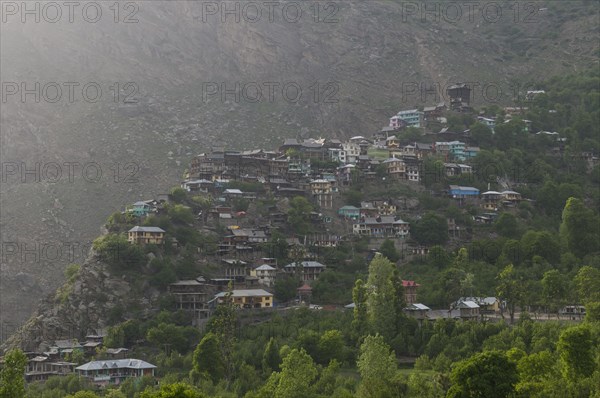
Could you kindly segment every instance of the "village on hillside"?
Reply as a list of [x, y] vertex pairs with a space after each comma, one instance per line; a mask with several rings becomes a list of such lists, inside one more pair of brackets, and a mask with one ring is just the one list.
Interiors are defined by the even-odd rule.
[[[207, 274], [168, 283], [168, 292], [174, 299], [176, 309], [191, 313], [193, 326], [202, 328], [220, 303], [230, 302], [243, 311], [271, 311], [304, 306], [316, 311], [338, 308], [353, 310], [354, 303], [339, 305], [313, 301], [313, 285], [330, 265], [319, 254], [320, 248], [334, 248], [360, 238], [368, 238], [371, 260], [384, 241], [392, 241], [402, 260], [428, 255], [430, 247], [412, 238], [410, 221], [421, 217], [410, 195], [401, 195], [388, 191], [393, 186], [437, 198], [448, 198], [460, 209], [470, 209], [468, 216], [477, 225], [491, 224], [504, 212], [513, 212], [522, 201], [534, 202], [518, 192], [521, 182], [499, 175], [496, 184], [483, 183], [481, 164], [475, 161], [482, 148], [470, 144], [472, 138], [469, 129], [452, 129], [443, 115], [448, 111], [471, 113], [469, 87], [459, 84], [448, 89], [450, 104], [443, 103], [421, 109], [402, 110], [390, 118], [389, 123], [370, 137], [356, 136], [344, 141], [335, 139], [287, 139], [276, 149], [251, 149], [238, 151], [216, 146], [192, 159], [178, 190], [205, 200], [194, 210], [195, 223], [199, 229], [218, 237], [216, 241], [197, 250], [209, 262], [219, 266]], [[156, 366], [141, 360], [128, 358], [128, 348], [109, 348], [101, 351], [104, 358], [79, 365], [72, 358], [94, 358], [102, 347], [105, 335], [99, 332], [80, 343], [77, 339], [59, 340], [44, 353], [28, 353], [27, 381], [38, 381], [75, 372], [99, 386], [118, 384], [128, 378], [154, 374]], [[422, 281], [406, 277], [402, 281], [406, 314], [422, 323], [444, 318], [472, 321], [502, 319], [506, 310], [506, 303], [502, 298], [457, 296], [449, 308], [431, 308], [418, 297]], [[161, 213], [174, 199], [173, 193], [129, 204], [121, 213], [138, 224], [126, 232], [130, 245], [178, 246], [180, 242], [158, 225], [148, 225], [144, 221]], [[447, 218], [445, 222], [451, 246], [457, 248], [473, 234], [468, 227], [455, 219]], [[503, 122], [485, 114], [477, 116], [477, 121], [493, 131], [498, 123], [506, 123], [518, 118], [526, 108], [507, 106]], [[296, 277], [302, 284], [290, 286], [289, 300], [277, 300], [275, 289], [278, 280]], [[292, 261], [278, 264], [277, 256], [266, 249], [276, 233]], [[560, 156], [565, 141], [551, 132], [530, 132], [530, 121], [518, 119], [527, 133], [547, 135], [556, 141], [553, 151]], [[567, 305], [559, 313], [571, 320], [581, 320], [586, 312], [582, 305]], [[351, 194], [359, 186], [382, 187], [381, 192], [367, 198]], [[580, 155], [592, 166], [599, 164], [597, 155], [585, 152]]]

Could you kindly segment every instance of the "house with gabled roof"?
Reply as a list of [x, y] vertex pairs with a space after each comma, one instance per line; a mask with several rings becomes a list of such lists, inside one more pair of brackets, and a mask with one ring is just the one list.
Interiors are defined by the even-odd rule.
[[519, 193], [515, 191], [509, 190], [505, 190], [501, 192], [502, 198], [504, 203], [510, 205], [515, 205], [519, 203], [522, 199], [522, 195]]
[[272, 287], [274, 285], [277, 271], [276, 268], [271, 266], [267, 264], [263, 264], [251, 270], [251, 276], [254, 276], [258, 278], [258, 283], [268, 287]]
[[147, 227], [143, 226], [135, 226], [128, 231], [128, 239], [129, 243], [134, 244], [140, 245], [151, 244], [160, 244], [164, 243], [164, 239], [166, 232], [162, 229], [158, 227], [154, 227], [150, 226]]
[[151, 207], [149, 203], [145, 201], [139, 201], [134, 203], [133, 203], [130, 208], [126, 210], [135, 216], [140, 217], [148, 216], [147, 215], [152, 211]]
[[214, 182], [210, 180], [204, 179], [196, 179], [192, 180], [188, 180], [181, 183], [181, 187], [189, 192], [200, 192], [205, 193], [212, 192], [214, 186]]
[[502, 200], [503, 196], [500, 192], [494, 191], [487, 191], [481, 194], [482, 202], [481, 206], [487, 210], [498, 210]]
[[354, 206], [348, 205], [341, 207], [337, 212], [339, 216], [344, 218], [354, 220], [358, 220], [360, 217], [360, 209]]
[[[303, 281], [310, 281], [318, 279], [318, 276], [326, 269], [325, 265], [319, 262], [315, 261], [301, 261], [300, 265], [302, 269], [301, 272], [301, 277]], [[284, 272], [289, 274], [293, 274], [297, 272], [297, 263], [290, 263], [283, 268]]]
[[458, 308], [460, 312], [460, 318], [463, 320], [478, 320], [480, 316], [480, 306], [472, 300], [461, 300], [456, 304], [456, 308]]
[[400, 180], [405, 178], [406, 172], [406, 167], [404, 161], [401, 159], [392, 157], [387, 159], [381, 163], [385, 165], [388, 175], [392, 178]]
[[449, 185], [449, 194], [451, 198], [456, 199], [477, 198], [480, 192], [479, 189], [473, 187], [453, 185]]
[[137, 359], [129, 359], [102, 360], [89, 362], [75, 368], [80, 376], [86, 378], [91, 382], [97, 386], [118, 385], [130, 378], [137, 378], [145, 376], [154, 376], [154, 371], [156, 366], [145, 361]]
[[381, 216], [377, 217], [364, 217], [357, 223], [353, 225], [353, 233], [356, 235], [362, 235], [382, 238], [391, 237], [399, 237], [404, 238], [408, 236], [410, 229], [410, 224], [400, 219], [393, 216]]
[[412, 304], [416, 302], [417, 302], [417, 290], [420, 286], [421, 285], [415, 282], [416, 281], [408, 280], [402, 280], [402, 284], [404, 291], [405, 298], [405, 302], [408, 304]]
[[418, 320], [423, 320], [428, 318], [428, 314], [431, 309], [425, 305], [420, 303], [410, 303], [405, 309], [404, 307], [404, 312], [409, 316]]
[[452, 304], [453, 307], [459, 308], [460, 302], [472, 301], [480, 307], [480, 314], [491, 314], [500, 312], [502, 304], [498, 298], [490, 296], [486, 297], [462, 297]]

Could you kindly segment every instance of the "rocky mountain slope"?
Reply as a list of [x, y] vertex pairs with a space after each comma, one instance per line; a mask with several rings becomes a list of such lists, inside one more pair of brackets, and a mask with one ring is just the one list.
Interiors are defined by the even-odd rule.
[[[1, 72], [4, 96], [1, 106], [1, 160], [3, 165], [0, 214], [2, 265], [0, 271], [0, 322], [6, 331], [27, 319], [41, 298], [62, 284], [65, 265], [85, 261], [89, 246], [107, 215], [138, 199], [147, 199], [176, 185], [191, 156], [218, 142], [235, 147], [273, 146], [285, 137], [310, 136], [346, 137], [357, 134], [370, 135], [400, 108], [432, 104], [439, 98], [406, 91], [416, 86], [468, 81], [501, 87], [503, 94], [497, 101], [509, 103], [518, 84], [595, 66], [598, 62], [598, 8], [594, 1], [533, 2], [534, 8], [510, 9], [512, 2], [500, 2], [502, 16], [495, 21], [478, 10], [470, 18], [465, 8], [460, 19], [444, 9], [439, 19], [406, 9], [406, 2], [384, 1], [355, 2], [302, 3], [303, 14], [296, 23], [291, 9], [285, 17], [281, 7], [275, 10], [273, 22], [265, 15], [254, 24], [250, 13], [226, 18], [205, 8], [206, 2], [142, 1], [127, 9], [124, 3], [118, 15], [103, 2], [102, 16], [94, 24], [82, 18], [81, 10], [75, 11], [73, 23], [68, 20], [66, 8], [59, 22], [49, 23], [50, 13], [38, 23], [9, 14], [1, 26]], [[272, 100], [253, 101], [252, 87], [261, 86], [266, 97], [265, 83], [294, 84], [303, 91], [301, 100], [291, 101], [295, 93], [276, 90]], [[223, 82], [227, 88], [252, 83], [238, 101], [234, 95], [208, 95]], [[8, 89], [33, 87], [40, 82], [40, 102], [32, 95], [9, 94]], [[63, 88], [61, 99], [52, 103], [54, 98], [52, 81]], [[475, 93], [476, 105], [485, 105], [487, 101], [480, 91]], [[65, 84], [75, 82], [72, 102]], [[94, 86], [103, 92], [94, 103]], [[84, 94], [82, 87], [92, 84], [92, 89]]]

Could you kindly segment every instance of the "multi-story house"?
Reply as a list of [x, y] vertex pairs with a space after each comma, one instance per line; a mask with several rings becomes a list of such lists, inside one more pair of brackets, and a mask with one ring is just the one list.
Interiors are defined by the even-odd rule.
[[356, 142], [346, 142], [342, 144], [342, 148], [345, 153], [345, 159], [346, 159], [345, 163], [350, 164], [355, 164], [358, 160], [359, 155], [360, 157], [361, 150], [360, 145]]
[[396, 214], [397, 210], [397, 206], [392, 203], [392, 202], [385, 200], [375, 200], [371, 202], [373, 203], [373, 204], [377, 209], [378, 214], [384, 216], [392, 216]]
[[196, 323], [196, 319], [206, 319], [209, 315], [209, 300], [215, 295], [215, 287], [211, 284], [206, 282], [204, 278], [200, 277], [192, 280], [182, 280], [170, 284], [168, 290], [175, 299], [177, 309], [190, 312], [194, 314], [193, 322]]
[[409, 110], [404, 110], [399, 112], [394, 116], [390, 120], [389, 127], [396, 128], [400, 127], [400, 120], [405, 122], [408, 127], [414, 127], [418, 128], [422, 127], [423, 123], [423, 113], [417, 109], [413, 109]]
[[328, 209], [332, 208], [333, 204], [333, 197], [332, 182], [328, 180], [322, 179], [310, 181], [310, 187], [311, 193], [316, 202], [321, 208]]
[[448, 143], [450, 155], [456, 159], [461, 161], [465, 160], [464, 150], [465, 148], [465, 143], [460, 141], [452, 141]]
[[446, 176], [450, 177], [463, 175], [466, 174], [472, 174], [472, 167], [468, 165], [463, 164], [451, 163], [444, 163], [445, 172]]
[[432, 144], [420, 143], [415, 143], [415, 151], [417, 159], [421, 160], [422, 159], [432, 154], [434, 150], [433, 146]]
[[465, 112], [470, 110], [470, 106], [471, 94], [472, 89], [468, 85], [464, 83], [458, 83], [448, 87], [446, 92], [450, 100], [450, 109], [454, 111]]
[[98, 386], [118, 385], [130, 378], [139, 378], [145, 376], [154, 376], [154, 372], [156, 366], [142, 360], [136, 359], [119, 359], [117, 360], [108, 360], [92, 361], [75, 368], [80, 376], [89, 380], [94, 384]]
[[[304, 281], [310, 281], [318, 279], [318, 277], [326, 268], [326, 266], [316, 261], [303, 261], [299, 264], [302, 268], [301, 272], [301, 279]], [[295, 263], [290, 263], [284, 267], [284, 272], [289, 274], [293, 274], [299, 272], [296, 270], [297, 264]]]
[[346, 152], [341, 146], [339, 147], [328, 148], [329, 156], [330, 160], [334, 162], [339, 162], [343, 164], [347, 163], [346, 162]]
[[181, 183], [181, 187], [189, 192], [197, 192], [208, 193], [213, 191], [214, 186], [214, 182], [209, 180], [203, 179], [197, 179], [193, 180], [188, 180]]
[[394, 237], [404, 238], [408, 236], [410, 229], [409, 223], [399, 219], [397, 219], [393, 216], [382, 216], [376, 218], [368, 217], [361, 219], [361, 221], [353, 225], [353, 233], [356, 235], [362, 235], [381, 238]]
[[475, 157], [479, 154], [480, 150], [480, 148], [475, 146], [465, 146], [464, 151], [464, 155], [465, 159], [470, 159]]
[[255, 268], [251, 271], [251, 276], [254, 276], [258, 278], [258, 283], [269, 287], [275, 286], [274, 285], [276, 277], [276, 268], [273, 267], [267, 264], [263, 264]]
[[494, 191], [488, 191], [481, 194], [482, 203], [481, 205], [484, 209], [489, 210], [496, 210], [500, 207], [503, 196], [500, 192]]
[[388, 175], [392, 178], [398, 180], [405, 179], [406, 175], [406, 166], [403, 160], [396, 158], [392, 157], [382, 162], [386, 167]]
[[244, 281], [246, 276], [249, 275], [248, 264], [247, 262], [236, 259], [223, 259], [221, 260], [223, 268], [222, 271], [222, 275], [226, 278], [231, 278], [238, 282]]
[[410, 280], [402, 280], [402, 285], [404, 289], [405, 301], [408, 304], [412, 304], [417, 302], [417, 290], [420, 285], [414, 281]]
[[144, 245], [147, 244], [155, 244], [159, 245], [163, 243], [166, 231], [158, 227], [147, 227], [135, 226], [128, 231], [128, 241], [132, 244]]
[[411, 182], [418, 182], [421, 180], [420, 171], [420, 166], [419, 162], [416, 158], [412, 157], [404, 157], [404, 161], [406, 165], [406, 179]]
[[233, 305], [241, 309], [264, 308], [269, 308], [273, 307], [273, 294], [270, 293], [262, 289], [237, 289], [230, 292], [225, 291], [219, 293], [214, 297], [217, 304], [223, 303], [230, 299]]
[[502, 197], [504, 201], [511, 205], [515, 205], [519, 203], [522, 199], [522, 195], [519, 193], [514, 191], [508, 190], [504, 190], [506, 191], [501, 192]]
[[457, 307], [460, 311], [460, 318], [465, 321], [472, 320], [478, 320], [480, 316], [480, 306], [473, 301], [465, 300], [458, 303]]

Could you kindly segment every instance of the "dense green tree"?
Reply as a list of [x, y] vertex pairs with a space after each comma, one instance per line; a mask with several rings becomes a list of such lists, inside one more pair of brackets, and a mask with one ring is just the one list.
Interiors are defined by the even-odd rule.
[[560, 356], [563, 376], [569, 381], [574, 383], [583, 378], [591, 376], [595, 369], [594, 352], [589, 325], [579, 325], [564, 330], [560, 335], [557, 346], [557, 350]]
[[110, 265], [112, 270], [117, 271], [123, 271], [137, 268], [146, 262], [146, 257], [143, 251], [139, 246], [130, 244], [125, 236], [113, 234], [106, 234], [94, 240], [93, 247], [102, 261]]
[[319, 345], [320, 335], [317, 331], [303, 328], [300, 331], [296, 340], [296, 348], [300, 348], [304, 350], [313, 358], [317, 357], [319, 353]]
[[586, 254], [598, 252], [599, 248], [600, 235], [598, 230], [599, 220], [597, 215], [592, 210], [587, 208], [581, 200], [571, 196], [567, 201], [562, 214], [562, 223], [560, 229], [561, 237], [567, 246], [568, 250], [580, 258], [583, 258]]
[[343, 197], [344, 195], [345, 202], [349, 205], [351, 205], [360, 208], [361, 206], [361, 202], [363, 199], [364, 195], [358, 190], [353, 188], [344, 192]]
[[439, 296], [439, 300], [438, 304], [446, 307], [456, 300], [460, 297], [465, 295], [463, 289], [464, 283], [462, 282], [467, 276], [467, 272], [462, 269], [459, 269], [454, 267], [450, 267], [439, 273], [436, 279], [436, 290]]
[[393, 289], [394, 296], [393, 300], [394, 306], [395, 324], [396, 330], [399, 330], [403, 321], [405, 318], [403, 310], [406, 306], [405, 291], [403, 281], [400, 274], [399, 269], [395, 268], [391, 278]]
[[162, 384], [159, 390], [155, 390], [149, 387], [140, 394], [140, 398], [207, 398], [207, 396], [199, 391], [194, 387], [188, 384], [184, 383], [175, 383], [171, 384]]
[[574, 280], [574, 282], [577, 292], [582, 303], [595, 302], [600, 302], [600, 270], [589, 266], [584, 266], [579, 269]]
[[551, 263], [557, 263], [560, 258], [560, 244], [554, 235], [546, 231], [534, 231], [530, 230], [523, 235], [520, 242], [520, 246], [525, 260], [531, 261], [534, 256], [539, 256]]
[[443, 387], [437, 378], [434, 378], [425, 373], [413, 372], [408, 378], [408, 397], [413, 398], [441, 398], [445, 397], [445, 392]]
[[172, 348], [174, 350], [180, 353], [185, 353], [198, 341], [200, 333], [197, 328], [189, 326], [178, 326], [174, 324], [166, 323], [161, 323], [155, 327], [148, 329], [146, 339], [151, 343], [158, 347], [162, 347], [168, 351]]
[[392, 278], [395, 270], [394, 264], [378, 253], [369, 265], [369, 274], [367, 284], [368, 297], [367, 298], [367, 308], [368, 318], [373, 330], [388, 339], [392, 339], [396, 332], [396, 301], [395, 291]]
[[430, 248], [427, 257], [427, 262], [438, 269], [443, 269], [447, 267], [451, 262], [451, 258], [447, 251], [441, 246], [437, 245]]
[[543, 295], [546, 303], [550, 304], [550, 308], [558, 314], [559, 310], [565, 303], [568, 287], [564, 278], [558, 270], [554, 269], [544, 273], [542, 280]]
[[395, 263], [400, 259], [400, 256], [396, 248], [393, 240], [387, 239], [382, 243], [382, 244], [379, 250], [383, 256], [384, 256], [392, 262]]
[[317, 377], [318, 373], [317, 369], [311, 357], [303, 350], [292, 349], [283, 360], [281, 367], [281, 372], [276, 372], [271, 375], [265, 387], [268, 392], [271, 383], [271, 391], [270, 395], [264, 395], [276, 398], [302, 398], [314, 396], [314, 386], [313, 384]]
[[502, 259], [510, 263], [518, 265], [523, 261], [523, 254], [520, 241], [513, 239], [509, 239], [505, 241], [505, 242], [502, 248]]
[[193, 356], [193, 372], [197, 375], [203, 377], [208, 377], [215, 384], [225, 377], [225, 366], [220, 347], [219, 337], [210, 331], [202, 339], [194, 351]]
[[352, 294], [354, 304], [352, 326], [352, 331], [355, 338], [358, 342], [361, 342], [363, 337], [367, 334], [369, 328], [368, 317], [368, 309], [367, 305], [368, 293], [367, 289], [364, 283], [360, 278], [355, 283]]
[[452, 385], [447, 395], [448, 398], [505, 398], [510, 396], [514, 392], [518, 377], [516, 364], [508, 360], [505, 354], [499, 351], [487, 351], [473, 356], [456, 364], [453, 368], [450, 377]]
[[328, 364], [332, 360], [344, 361], [345, 357], [345, 345], [342, 333], [338, 330], [326, 330], [321, 336], [318, 343], [318, 354], [315, 359], [317, 363], [324, 365]]
[[512, 147], [522, 145], [525, 143], [526, 136], [524, 130], [524, 125], [522, 121], [517, 119], [512, 119], [506, 123], [497, 124], [494, 130], [494, 140], [496, 145], [499, 149], [506, 150]]
[[419, 220], [411, 226], [411, 235], [420, 245], [442, 245], [446, 243], [448, 239], [448, 229], [447, 220], [443, 217], [433, 212], [428, 212]]
[[508, 238], [518, 238], [519, 232], [519, 228], [516, 217], [509, 213], [502, 213], [498, 218], [494, 224], [496, 231], [502, 236]]
[[117, 389], [108, 389], [105, 394], [104, 397], [105, 398], [127, 398], [125, 394], [119, 390]]
[[173, 223], [186, 224], [190, 224], [194, 222], [194, 216], [190, 208], [186, 206], [178, 204], [168, 207], [168, 215], [170, 219]]
[[99, 398], [99, 396], [93, 392], [91, 391], [79, 391], [74, 394], [67, 395], [65, 398]]
[[523, 357], [518, 361], [517, 366], [519, 377], [519, 382], [516, 386], [516, 390], [519, 396], [541, 397], [546, 383], [550, 378], [559, 377], [555, 372], [556, 358], [551, 352], [545, 350], [540, 352], [530, 354]]
[[498, 297], [507, 301], [507, 307], [509, 312], [511, 324], [514, 323], [514, 316], [517, 304], [519, 303], [522, 298], [524, 290], [524, 286], [521, 280], [518, 276], [512, 264], [509, 264], [498, 274], [496, 290]]
[[281, 358], [279, 354], [279, 347], [275, 339], [272, 336], [267, 343], [264, 350], [261, 363], [263, 372], [267, 375], [275, 371], [278, 371], [281, 362]]
[[187, 191], [184, 189], [180, 187], [176, 187], [172, 188], [170, 193], [171, 197], [172, 200], [176, 203], [183, 203], [185, 200], [187, 196]]
[[396, 358], [394, 353], [390, 351], [390, 347], [386, 343], [381, 335], [366, 337], [360, 348], [360, 354], [357, 362], [357, 366], [361, 376], [361, 383], [357, 395], [362, 398], [389, 398], [398, 396], [394, 390], [394, 379], [398, 370]]
[[224, 365], [225, 373], [225, 378], [229, 386], [234, 376], [234, 350], [236, 342], [236, 326], [237, 320], [236, 309], [231, 298], [232, 286], [230, 282], [227, 294], [225, 295], [223, 303], [219, 304], [213, 314], [208, 325], [207, 330], [213, 333], [217, 336]]
[[13, 349], [4, 356], [4, 363], [0, 371], [0, 397], [5, 398], [20, 398], [25, 395], [24, 374], [27, 363], [27, 358], [20, 349]]
[[283, 263], [287, 260], [288, 256], [288, 250], [289, 246], [284, 235], [280, 232], [276, 230], [273, 230], [270, 237], [269, 241], [261, 246], [261, 250], [269, 257], [276, 258], [279, 263]]
[[585, 320], [589, 322], [595, 322], [600, 321], [600, 301], [593, 302], [591, 301], [587, 301], [585, 307], [586, 311], [586, 315]]
[[484, 124], [479, 122], [477, 122], [470, 126], [470, 135], [477, 145], [488, 148], [493, 146], [493, 134], [490, 128]]
[[274, 285], [274, 294], [276, 299], [280, 302], [284, 303], [289, 301], [293, 299], [297, 296], [297, 289], [300, 284], [300, 280], [297, 276], [293, 275], [289, 275], [287, 276], [277, 278]]
[[298, 196], [290, 200], [290, 208], [288, 211], [288, 220], [294, 232], [299, 235], [306, 235], [311, 231], [311, 227], [309, 219], [309, 214], [313, 211], [313, 207], [309, 201], [305, 197]]

